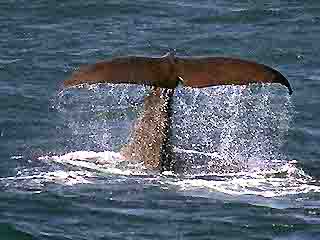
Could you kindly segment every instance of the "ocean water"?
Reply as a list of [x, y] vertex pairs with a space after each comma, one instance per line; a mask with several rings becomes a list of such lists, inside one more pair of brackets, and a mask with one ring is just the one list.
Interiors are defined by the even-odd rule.
[[[13, 0], [0, 2], [0, 239], [209, 239], [233, 239], [320, 240], [320, 93], [320, 1], [222, 1], [187, 0], [165, 1], [100, 1], [96, 0], [78, 1], [36, 1]], [[221, 86], [200, 89], [180, 88], [175, 92], [172, 142], [177, 161], [184, 167], [180, 173], [165, 172], [161, 174], [145, 169], [141, 162], [131, 163], [120, 157], [119, 149], [127, 142], [131, 127], [142, 109], [143, 98], [150, 89], [140, 86], [102, 84], [77, 88], [63, 89], [62, 84], [79, 65], [113, 57], [132, 55], [161, 56], [172, 49], [180, 56], [233, 56], [260, 62], [276, 68], [288, 78], [293, 88], [293, 95], [289, 96], [286, 89], [281, 85]]]

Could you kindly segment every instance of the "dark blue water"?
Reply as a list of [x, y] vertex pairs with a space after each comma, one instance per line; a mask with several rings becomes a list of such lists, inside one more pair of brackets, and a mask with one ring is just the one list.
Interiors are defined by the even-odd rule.
[[[320, 73], [320, 2], [316, 1], [194, 1], [187, 0], [167, 1], [32, 1], [14, 0], [0, 3], [0, 239], [274, 239], [279, 240], [296, 239], [320, 239], [320, 113], [319, 109]], [[119, 157], [118, 151], [127, 141], [133, 123], [142, 108], [143, 97], [149, 90], [143, 87], [123, 85], [119, 86], [103, 85], [82, 88], [62, 89], [62, 83], [78, 65], [117, 56], [137, 55], [160, 56], [173, 49], [182, 56], [233, 56], [260, 62], [276, 68], [288, 78], [295, 91], [291, 97], [281, 85], [212, 87], [203, 90], [180, 88], [174, 95], [173, 142], [178, 160], [184, 165], [184, 170], [178, 175], [171, 173], [160, 174], [146, 170], [140, 163], [129, 163]]]

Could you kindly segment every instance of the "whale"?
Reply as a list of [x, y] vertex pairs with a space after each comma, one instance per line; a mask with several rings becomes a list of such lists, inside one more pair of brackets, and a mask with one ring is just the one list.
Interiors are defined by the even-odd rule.
[[168, 171], [175, 170], [174, 160], [174, 156], [170, 142], [172, 119], [172, 107], [175, 89], [179, 84], [183, 87], [204, 88], [213, 86], [226, 85], [273, 84], [279, 84], [284, 86], [288, 89], [288, 93], [291, 95], [293, 91], [287, 78], [277, 70], [266, 65], [243, 59], [223, 57], [178, 57], [173, 53], [170, 52], [161, 57], [130, 56], [114, 58], [83, 66], [71, 74], [71, 77], [64, 81], [64, 87], [70, 87], [85, 84], [112, 83], [113, 84], [136, 84], [150, 86], [151, 90], [144, 99], [143, 108], [142, 112], [135, 122], [131, 130], [129, 141], [120, 151], [124, 158], [131, 161], [142, 161], [147, 169], [163, 171]]
[[174, 91], [173, 89], [161, 88], [152, 88], [149, 94], [144, 99], [143, 111], [135, 122], [130, 134], [129, 141], [120, 151], [121, 154], [125, 159], [142, 161], [147, 169], [164, 171], [173, 169], [173, 163], [172, 158], [173, 154], [171, 146], [169, 141], [171, 133], [170, 130], [172, 115], [172, 110], [171, 110]]

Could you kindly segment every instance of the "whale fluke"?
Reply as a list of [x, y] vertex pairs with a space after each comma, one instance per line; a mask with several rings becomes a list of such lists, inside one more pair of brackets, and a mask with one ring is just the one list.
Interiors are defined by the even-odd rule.
[[106, 61], [99, 62], [95, 64], [81, 66], [79, 70], [73, 73], [70, 79], [64, 81], [64, 85], [65, 87], [76, 85], [87, 83], [87, 84], [104, 83], [123, 83], [147, 85], [165, 88], [175, 88], [177, 85], [174, 80], [175, 76], [174, 69], [174, 65], [167, 56], [160, 58], [139, 57], [135, 56], [130, 56], [128, 57], [116, 58]]
[[112, 59], [81, 67], [79, 70], [73, 73], [70, 79], [63, 81], [66, 87], [85, 83], [89, 84], [100, 83], [126, 83], [147, 85], [164, 88], [175, 88], [181, 81], [184, 86], [199, 88], [220, 85], [246, 85], [254, 83], [279, 83], [287, 87], [291, 95], [292, 89], [287, 79], [278, 71], [268, 66], [250, 61], [235, 58], [213, 57], [194, 58], [192, 57], [176, 57], [170, 53], [160, 58], [150, 57], [144, 57], [132, 56]]
[[177, 58], [176, 62], [176, 66], [179, 77], [183, 79], [183, 85], [193, 87], [200, 88], [218, 85], [246, 85], [254, 83], [279, 83], [287, 87], [289, 91], [289, 94], [292, 94], [292, 89], [288, 81], [281, 73], [274, 69], [265, 65], [250, 61], [232, 58], [216, 57], [209, 57], [207, 58]]

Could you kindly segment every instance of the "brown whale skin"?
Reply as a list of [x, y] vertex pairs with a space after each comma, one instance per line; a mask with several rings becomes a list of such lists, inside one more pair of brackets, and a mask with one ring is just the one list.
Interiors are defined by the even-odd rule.
[[287, 87], [291, 95], [292, 89], [287, 79], [278, 71], [268, 66], [251, 61], [233, 58], [219, 57], [176, 57], [171, 53], [159, 58], [132, 56], [112, 59], [94, 64], [80, 67], [80, 69], [72, 74], [71, 78], [64, 81], [64, 87], [82, 84], [107, 83], [126, 83], [147, 85], [164, 88], [175, 88], [181, 80], [184, 86], [199, 88], [220, 85], [246, 85], [254, 83], [278, 83]]

